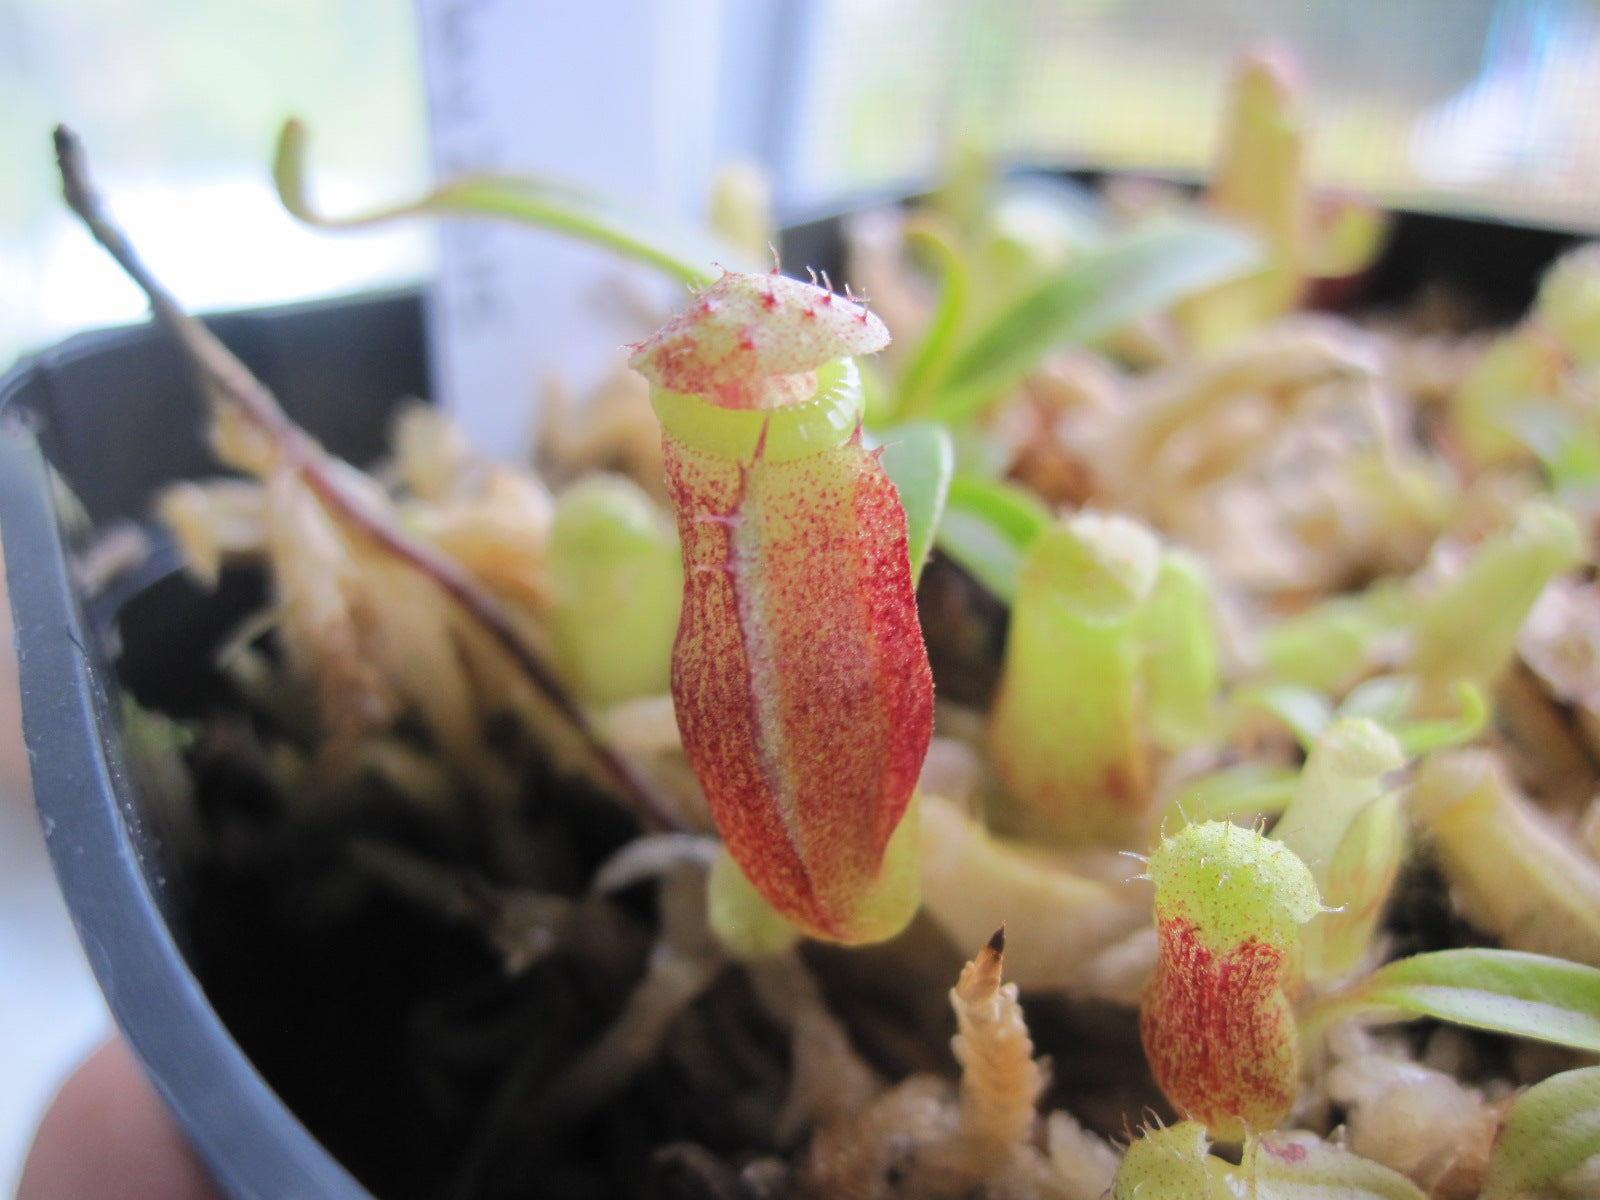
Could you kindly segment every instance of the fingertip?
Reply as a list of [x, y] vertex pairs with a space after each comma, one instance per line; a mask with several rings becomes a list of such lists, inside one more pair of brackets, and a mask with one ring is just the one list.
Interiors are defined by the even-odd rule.
[[99, 1048], [68, 1078], [44, 1115], [21, 1175], [15, 1200], [219, 1200], [218, 1193], [130, 1049], [120, 1037], [114, 1037]]

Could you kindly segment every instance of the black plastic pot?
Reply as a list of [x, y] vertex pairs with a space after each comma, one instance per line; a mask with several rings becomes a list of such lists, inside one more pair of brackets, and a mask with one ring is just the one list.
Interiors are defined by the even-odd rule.
[[[117, 712], [122, 689], [183, 711], [202, 689], [206, 648], [235, 617], [243, 596], [211, 604], [169, 579], [124, 608], [107, 596], [88, 606], [73, 579], [47, 462], [68, 482], [96, 526], [144, 518], [151, 495], [165, 483], [215, 470], [202, 440], [202, 406], [179, 355], [161, 330], [143, 327], [83, 335], [20, 365], [0, 383], [0, 527], [19, 658], [24, 728], [36, 801], [54, 866], [87, 956], [116, 1020], [226, 1194], [239, 1200], [367, 1200], [369, 1193], [315, 1140], [263, 1079], [219, 1017], [194, 969], [181, 886], [154, 813], [131, 780]], [[410, 293], [220, 317], [212, 327], [280, 396], [291, 412], [338, 452], [360, 463], [376, 457], [394, 404], [427, 391], [420, 297]], [[105, 654], [107, 607], [121, 607], [123, 653], [114, 672]]]
[[[187, 588], [158, 554], [146, 575], [113, 594], [85, 597], [70, 571], [63, 521], [49, 481], [51, 466], [67, 481], [97, 529], [117, 520], [144, 521], [151, 496], [165, 484], [214, 470], [202, 438], [203, 410], [180, 356], [159, 330], [144, 327], [84, 335], [24, 363], [0, 382], [0, 525], [20, 663], [24, 727], [41, 821], [69, 909], [113, 1014], [225, 1193], [236, 1200], [370, 1200], [370, 1193], [314, 1137], [266, 1081], [207, 993], [216, 984], [196, 962], [192, 905], [160, 828], [160, 815], [132, 781], [117, 710], [124, 690], [150, 706], [178, 714], [198, 712], [212, 688], [207, 653], [255, 599], [246, 584], [206, 598]], [[211, 326], [279, 396], [287, 410], [336, 452], [359, 463], [378, 457], [394, 405], [428, 390], [420, 297], [406, 293], [219, 317]], [[1366, 282], [1366, 298], [1378, 303], [1400, 301], [1427, 282], [1443, 280], [1493, 319], [1511, 319], [1526, 307], [1540, 270], [1571, 238], [1553, 232], [1430, 217], [1402, 217], [1391, 252]], [[837, 262], [837, 222], [823, 221], [789, 231], [785, 261], [825, 264]], [[118, 645], [115, 671], [107, 647]]]

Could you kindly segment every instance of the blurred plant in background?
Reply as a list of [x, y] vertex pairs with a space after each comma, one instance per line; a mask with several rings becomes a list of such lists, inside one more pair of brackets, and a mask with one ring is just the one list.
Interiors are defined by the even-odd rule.
[[[1116, 1195], [1188, 1177], [1213, 1194], [1419, 1196], [1439, 1179], [1419, 1158], [1500, 1134], [1494, 1151], [1444, 1166], [1492, 1197], [1544, 1186], [1592, 1156], [1600, 1024], [1593, 720], [1559, 721], [1558, 705], [1591, 703], [1593, 494], [1600, 467], [1592, 384], [1599, 289], [1592, 247], [1557, 263], [1521, 326], [1450, 343], [1301, 310], [1321, 282], [1362, 273], [1383, 241], [1378, 209], [1316, 194], [1293, 71], [1261, 54], [1240, 74], [1208, 189], [1110, 188], [1103, 203], [1060, 181], [1010, 181], [991, 149], [1017, 150], [983, 110], [1007, 111], [1037, 9], [1017, 7], [987, 24], [942, 127], [981, 139], [987, 158], [958, 137], [947, 184], [924, 203], [851, 222], [852, 274], [900, 333], [880, 360], [792, 361], [762, 342], [781, 307], [802, 330], [828, 312], [879, 331], [846, 292], [716, 269], [690, 246], [654, 242], [609, 205], [548, 180], [466, 178], [403, 210], [518, 214], [644, 258], [696, 291], [692, 340], [644, 343], [709, 375], [651, 379], [686, 556], [685, 597], [737, 697], [709, 699], [680, 634], [670, 675], [679, 733], [664, 726], [672, 541], [648, 508], [659, 462], [602, 500], [480, 462], [432, 416], [414, 414], [388, 475], [366, 478], [327, 458], [151, 279], [81, 190], [71, 198], [211, 376], [219, 452], [249, 476], [170, 492], [166, 512], [204, 580], [235, 557], [267, 560], [277, 603], [228, 646], [226, 669], [264, 721], [255, 770], [289, 821], [348, 803], [436, 820], [488, 865], [468, 869], [379, 835], [350, 838], [351, 870], [483, 936], [513, 975], [549, 965], [628, 1000], [600, 1032], [540, 1027], [562, 1066], [528, 1103], [545, 1144], [676, 1054], [684, 1024], [737, 975], [793, 1068], [769, 1073], [754, 1143], [800, 1193], [882, 1195], [914, 1177], [921, 1195], [1102, 1195], [1121, 1147], [1050, 1104], [1014, 989], [1101, 1008], [1102, 1019], [1058, 1061], [1135, 1060], [1113, 1044], [1135, 1004], [1148, 1063], [1178, 1123], [1127, 1149]], [[840, 878], [833, 770], [848, 739], [811, 737], [843, 696], [871, 701], [904, 673], [799, 621], [811, 586], [882, 619], [890, 606], [872, 539], [888, 540], [902, 609], [930, 537], [938, 552], [924, 607], [966, 609], [930, 643], [987, 646], [987, 681], [941, 684], [938, 735], [916, 799], [895, 756], [895, 785], [851, 804], [881, 835]], [[1410, 1044], [1363, 1028], [1419, 1016], [1556, 1044], [1573, 1053], [1451, 1076]], [[848, 955], [794, 937], [873, 943], [914, 918], [902, 941], [852, 955], [899, 994], [880, 1038], [924, 1045], [888, 1072], [852, 1049]], [[634, 811], [640, 835], [585, 858], [541, 762], [608, 792]], [[959, 1086], [933, 1061], [944, 1030], [918, 1014], [951, 951], [988, 939], [954, 987]], [[815, 465], [820, 426], [778, 438], [772, 410], [823, 404], [838, 383], [842, 472]], [[633, 918], [621, 894], [658, 879], [644, 963], [592, 961]], [[1555, 6], [1507, 5], [1480, 80], [1494, 75]], [[290, 209], [315, 223], [301, 167], [302, 128], [289, 125], [277, 169]], [[1408, 887], [1479, 932], [1411, 929]], [[729, 712], [776, 718], [748, 757], [731, 754]], [[898, 496], [887, 524], [838, 501], [884, 490], [878, 456]], [[790, 774], [808, 786], [776, 793], [754, 832], [739, 825], [767, 785]], [[798, 876], [836, 891], [826, 912], [794, 903]], [[682, 416], [709, 393], [733, 397], [713, 424]], [[808, 1074], [824, 1060], [853, 1084], [825, 1097]], [[1545, 1130], [1541, 1113], [1564, 1106], [1585, 1116], [1580, 1128]], [[1379, 1144], [1396, 1112], [1412, 1120], [1402, 1145]], [[1242, 1143], [1240, 1162], [1208, 1153], [1211, 1138]], [[1469, 1095], [1452, 1119], [1433, 1119], [1445, 1093]], [[739, 370], [772, 357], [759, 387]], [[623, 629], [632, 655], [606, 661]], [[749, 198], [745, 232], [768, 216]], [[1430, 1080], [1418, 1101], [1400, 1074]]]
[[[1198, 175], [1212, 159], [1227, 65], [1245, 47], [1274, 39], [1294, 46], [1305, 62], [1317, 134], [1308, 168], [1317, 185], [1360, 190], [1389, 205], [1464, 210], [1592, 230], [1598, 221], [1600, 51], [1594, 6], [1581, 0], [1393, 0], [1381, 19], [1335, 0], [1268, 6], [1249, 0], [1016, 0], [976, 5], [957, 0], [776, 0], [730, 9], [719, 0], [683, 1], [683, 12], [716, 29], [716, 110], [748, 112], [747, 131], [713, 130], [712, 158], [754, 157], [771, 176], [780, 221], [871, 191], [902, 190], [938, 175], [950, 144], [972, 138], [1010, 160]], [[0, 145], [9, 167], [0, 182], [0, 362], [78, 327], [137, 318], [138, 296], [67, 230], [37, 133], [64, 119], [100, 148], [101, 171], [128, 217], [138, 219], [147, 253], [190, 308], [224, 307], [327, 294], [422, 278], [432, 262], [429, 236], [405, 230], [329, 247], [299, 233], [274, 205], [260, 164], [275, 127], [292, 111], [324, 130], [327, 199], [350, 203], [412, 191], [429, 169], [428, 105], [417, 7], [364, 0], [214, 5], [175, 0], [131, 8], [104, 0], [13, 0], [0, 11]], [[204, 221], [252, 258], [221, 272], [215, 257], [183, 250]], [[503, 168], [583, 178], [581, 162], [501, 162]], [[597, 87], [587, 119], [601, 125], [608, 118]], [[420, 7], [448, 23], [451, 5], [425, 0]], [[751, 92], [751, 58], [758, 60], [766, 86]], [[494, 4], [476, 4], [473, 17], [493, 19]]]
[[[224, 669], [261, 715], [253, 771], [292, 823], [328, 808], [429, 812], [475, 865], [373, 831], [350, 839], [350, 870], [470, 926], [518, 973], [549, 959], [586, 988], [602, 988], [573, 914], [624, 922], [623, 891], [659, 880], [651, 953], [604, 1032], [560, 1035], [562, 1068], [535, 1086], [543, 1135], [600, 1107], [679, 1052], [682, 1022], [734, 976], [792, 1041], [752, 1145], [788, 1151], [809, 1123], [809, 1147], [765, 1168], [801, 1194], [957, 1196], [1099, 1196], [1139, 1103], [1084, 1126], [1102, 1091], [1059, 1092], [1052, 1108], [1015, 993], [1102, 1008], [1055, 1056], [1137, 1091], [1147, 1078], [1116, 1040], [1136, 1008], [1145, 1062], [1178, 1125], [1145, 1129], [1116, 1173], [1117, 1196], [1189, 1177], [1217, 1196], [1338, 1194], [1416, 1200], [1441, 1177], [1423, 1158], [1481, 1129], [1510, 1143], [1446, 1168], [1488, 1196], [1544, 1186], [1592, 1156], [1600, 1002], [1592, 726], [1530, 731], [1567, 687], [1587, 694], [1594, 659], [1577, 615], [1591, 607], [1597, 420], [1590, 384], [1600, 290], [1592, 244], [1556, 261], [1523, 323], [1495, 334], [1426, 335], [1407, 321], [1312, 310], [1323, 282], [1362, 275], [1382, 247], [1387, 218], [1369, 202], [1319, 197], [1307, 178], [1302, 94], [1283, 55], [1260, 51], [1236, 72], [1215, 171], [1203, 191], [1013, 177], [971, 152], [932, 195], [845, 221], [852, 279], [869, 287], [898, 338], [848, 290], [715, 266], [737, 254], [558, 180], [478, 173], [369, 215], [324, 216], [308, 194], [303, 125], [286, 124], [274, 170], [287, 207], [312, 224], [353, 227], [421, 214], [514, 216], [636, 257], [691, 289], [684, 310], [631, 350], [665, 437], [613, 506], [474, 457], [441, 415], [413, 413], [388, 471], [365, 477], [330, 459], [152, 278], [94, 199], [69, 132], [57, 132], [68, 201], [143, 288], [209, 383], [217, 451], [246, 476], [169, 491], [164, 510], [202, 581], [241, 557], [270, 565], [276, 601], [228, 643]], [[1564, 1058], [1444, 1073], [1420, 1100], [1391, 1076], [1432, 1058], [1368, 1027], [1419, 1018], [1565, 1047]], [[914, 1016], [955, 949], [988, 939], [955, 986], [959, 1088], [936, 1063], [941, 1026]], [[550, 768], [631, 808], [638, 832], [585, 859], [577, 788], [550, 784]], [[897, 1012], [872, 1039], [839, 1035], [859, 1020], [833, 972], [855, 969], [895, 996]], [[641, 517], [664, 474], [684, 549], [680, 623], [663, 524]], [[769, 221], [757, 192], [723, 187], [716, 212], [745, 234]], [[823, 1100], [800, 1064], [828, 1057], [861, 1088]], [[980, 678], [947, 673], [934, 709], [929, 662], [967, 646]], [[923, 1051], [873, 1085], [878, 1044], [921, 1040]], [[1338, 1127], [1378, 1129], [1403, 1118], [1407, 1136], [1350, 1152]], [[1538, 1113], [1570, 1101], [1580, 1121], [1545, 1132]], [[917, 610], [929, 623], [928, 658], [908, 614], [930, 539]], [[638, 436], [607, 420], [618, 461], [634, 460]], [[793, 1002], [814, 987], [828, 994], [802, 1027]], [[1468, 1101], [1446, 1119], [1431, 1108], [1452, 1087]], [[1449, 351], [1434, 376], [1416, 370], [1429, 351]], [[696, 1099], [717, 1114], [726, 1095], [707, 1085]]]

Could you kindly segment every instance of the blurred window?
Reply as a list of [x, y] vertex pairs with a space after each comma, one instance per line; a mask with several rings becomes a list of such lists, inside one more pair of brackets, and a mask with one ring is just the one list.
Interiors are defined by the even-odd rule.
[[149, 263], [186, 306], [202, 310], [252, 305], [419, 280], [431, 269], [432, 239], [418, 227], [330, 238], [299, 227], [278, 205], [268, 174], [275, 133], [286, 116], [300, 114], [312, 124], [318, 193], [329, 208], [356, 207], [417, 190], [427, 177], [426, 134], [414, 16], [404, 0], [5, 0], [0, 5], [0, 214], [0, 369], [18, 354], [80, 328], [137, 320], [147, 311], [140, 295], [66, 213], [59, 199], [50, 145], [50, 128], [65, 121], [82, 136], [103, 191]]
[[[1330, 0], [733, 0], [668, 0], [645, 10], [666, 26], [680, 13], [724, 30], [713, 151], [761, 157], [772, 172], [781, 212], [795, 214], [928, 180], [958, 136], [1026, 161], [1197, 174], [1212, 160], [1230, 66], [1246, 47], [1274, 41], [1294, 50], [1305, 74], [1314, 178], [1328, 186], [1360, 189], [1396, 205], [1485, 214], [1583, 229], [1600, 229], [1600, 6], [1590, 0], [1388, 0], [1380, 6]], [[190, 308], [250, 305], [420, 280], [433, 269], [431, 233], [418, 225], [332, 238], [301, 229], [279, 209], [266, 172], [275, 130], [293, 112], [311, 122], [316, 195], [332, 211], [407, 195], [425, 185], [429, 156], [416, 6], [389, 0], [5, 0], [0, 18], [0, 363], [78, 327], [137, 319], [145, 308], [134, 290], [65, 215], [57, 199], [47, 132], [59, 120], [77, 127], [116, 210], [155, 269]], [[477, 11], [513, 0], [420, 0]], [[546, 3], [538, 20], [578, 20], [568, 5]], [[683, 49], [663, 36], [663, 54]]]
[[1600, 12], [1590, 0], [1386, 0], [1381, 6], [1337, 0], [931, 0], [824, 0], [812, 40], [821, 50], [806, 79], [806, 111], [781, 173], [792, 194], [813, 202], [841, 192], [888, 188], [928, 176], [955, 135], [978, 137], [1006, 156], [1049, 163], [1199, 173], [1211, 162], [1230, 66], [1246, 48], [1272, 42], [1291, 49], [1304, 71], [1313, 174], [1323, 185], [1363, 190], [1396, 205], [1498, 215], [1531, 222], [1600, 230]]

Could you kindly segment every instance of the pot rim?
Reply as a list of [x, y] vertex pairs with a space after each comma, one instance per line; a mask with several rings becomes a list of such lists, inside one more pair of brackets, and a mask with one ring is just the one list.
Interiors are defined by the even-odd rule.
[[[185, 954], [167, 853], [140, 802], [128, 764], [116, 708], [117, 677], [103, 657], [71, 572], [43, 442], [52, 436], [36, 406], [49, 403], [62, 366], [161, 342], [166, 335], [148, 325], [84, 333], [23, 361], [0, 380], [0, 538], [17, 648], [24, 736], [36, 806], [51, 861], [84, 953], [116, 1023], [224, 1194], [237, 1200], [372, 1200], [371, 1194], [317, 1141], [257, 1070], [215, 1011]], [[252, 313], [252, 320], [281, 311], [302, 315], [327, 310], [324, 304]]]

